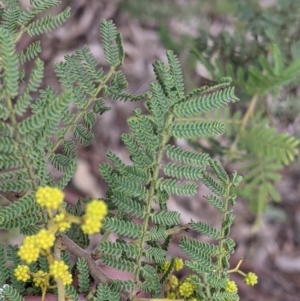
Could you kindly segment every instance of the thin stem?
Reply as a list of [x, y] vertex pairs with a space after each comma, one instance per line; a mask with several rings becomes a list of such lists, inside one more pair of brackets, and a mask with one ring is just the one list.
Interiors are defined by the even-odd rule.
[[255, 108], [257, 103], [258, 97], [260, 95], [256, 94], [255, 94], [251, 100], [250, 104], [242, 120], [241, 129], [241, 133], [243, 132], [248, 122], [249, 118], [253, 116]]
[[[176, 120], [179, 122], [192, 121], [196, 122], [197, 121], [214, 121], [217, 119], [215, 118], [204, 118], [196, 116], [195, 117], [191, 116], [193, 117], [178, 117]], [[239, 120], [226, 119], [218, 118], [218, 121], [228, 124], [240, 124], [243, 122]]]
[[[58, 301], [65, 301], [65, 287], [62, 281], [63, 280], [59, 278], [57, 279], [56, 279], [58, 295]], [[60, 260], [61, 258], [61, 240], [59, 239], [58, 238], [55, 242], [54, 250], [55, 254], [55, 258], [56, 260]]]
[[65, 290], [64, 285], [61, 279], [57, 278], [59, 279], [56, 279], [57, 287], [58, 297], [58, 301], [65, 301]]
[[27, 28], [26, 26], [22, 25], [17, 36], [15, 38], [15, 43], [16, 43], [21, 39], [22, 35], [26, 32]]
[[[164, 128], [162, 140], [158, 148], [159, 149], [155, 164], [154, 164], [152, 181], [148, 196], [146, 208], [146, 214], [144, 220], [143, 219], [142, 233], [141, 237], [139, 241], [139, 250], [144, 250], [144, 245], [146, 241], [146, 236], [151, 210], [152, 201], [154, 197], [156, 184], [159, 174], [160, 167], [163, 156], [164, 147], [167, 142], [169, 138], [168, 129], [172, 121], [172, 114], [170, 114], [167, 120]], [[139, 274], [142, 263], [142, 257], [143, 253], [140, 251], [137, 257], [137, 267], [135, 271], [134, 280], [136, 286], [139, 280]], [[131, 298], [132, 300], [136, 294], [137, 287], [132, 291]]]
[[[172, 228], [169, 229], [164, 232], [167, 236], [169, 235], [173, 235], [181, 232], [182, 231], [188, 230], [190, 228], [190, 224], [188, 223], [186, 224]], [[131, 240], [130, 244], [136, 244], [140, 243], [140, 239], [132, 241]], [[145, 241], [146, 243], [149, 239], [147, 235], [145, 237]]]
[[107, 230], [102, 237], [100, 241], [97, 245], [93, 252], [92, 253], [93, 258], [96, 260], [101, 258], [101, 255], [99, 249], [101, 243], [106, 241], [111, 233], [111, 231]]
[[241, 258], [238, 263], [236, 267], [235, 268], [228, 271], [228, 273], [231, 273], [238, 272], [239, 268], [241, 265], [243, 261], [243, 258]]
[[222, 262], [223, 256], [223, 247], [225, 238], [224, 236], [224, 232], [223, 225], [226, 220], [226, 216], [228, 213], [228, 205], [230, 197], [230, 189], [232, 184], [229, 182], [228, 184], [227, 182], [226, 193], [226, 197], [224, 201], [223, 210], [222, 221], [221, 226], [222, 224], [221, 235], [221, 239], [219, 245], [219, 255], [218, 259], [219, 273], [219, 277], [221, 277], [221, 274], [223, 270], [223, 266]]
[[241, 121], [241, 128], [234, 141], [230, 149], [232, 150], [230, 151], [234, 151], [237, 149], [237, 145], [240, 139], [240, 138], [243, 134], [248, 123], [250, 117], [252, 117], [254, 113], [257, 102], [259, 95], [257, 94], [255, 94], [252, 98], [249, 106], [246, 112]]

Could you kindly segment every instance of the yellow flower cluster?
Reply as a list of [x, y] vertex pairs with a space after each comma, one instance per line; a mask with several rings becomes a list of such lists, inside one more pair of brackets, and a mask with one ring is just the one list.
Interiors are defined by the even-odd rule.
[[39, 256], [40, 248], [37, 247], [36, 237], [34, 236], [27, 236], [23, 241], [23, 242], [19, 249], [18, 254], [19, 257], [28, 264], [29, 264], [36, 261], [37, 260]]
[[188, 279], [185, 280], [180, 284], [179, 289], [179, 293], [183, 298], [187, 298], [191, 296], [193, 293], [195, 289], [195, 286], [188, 281]]
[[238, 290], [235, 282], [233, 281], [228, 280], [226, 284], [226, 290], [227, 292], [231, 292], [233, 293], [238, 291], [236, 290]]
[[180, 271], [183, 267], [183, 260], [180, 258], [175, 258], [174, 265], [175, 272], [176, 271]]
[[50, 249], [54, 244], [55, 238], [54, 234], [48, 230], [44, 229], [42, 229], [36, 236], [36, 241], [40, 248], [46, 250], [46, 251]]
[[35, 235], [25, 237], [22, 244], [19, 249], [18, 254], [20, 258], [28, 264], [35, 262], [38, 258], [41, 250], [49, 251], [49, 250], [54, 244], [55, 237], [53, 233], [45, 229], [41, 229], [39, 233]]
[[168, 290], [175, 290], [178, 286], [179, 282], [177, 277], [174, 275], [169, 275], [169, 277], [168, 277], [166, 282], [167, 284]]
[[[86, 206], [86, 214], [82, 217], [74, 216], [68, 213], [62, 206], [64, 195], [62, 191], [57, 188], [47, 187], [40, 187], [36, 193], [36, 202], [41, 206], [47, 209], [49, 220], [47, 227], [47, 229], [42, 229], [35, 235], [25, 237], [20, 247], [19, 248], [18, 255], [27, 265], [18, 265], [13, 272], [17, 280], [25, 282], [32, 276], [34, 285], [41, 287], [45, 293], [49, 285], [49, 279], [52, 275], [56, 280], [60, 279], [64, 285], [68, 285], [72, 283], [72, 276], [68, 269], [68, 267], [63, 261], [55, 260], [51, 252], [51, 247], [53, 247], [55, 240], [55, 234], [58, 232], [63, 232], [70, 228], [72, 223], [81, 224], [82, 230], [88, 234], [94, 234], [99, 232], [102, 225], [101, 223], [107, 212], [107, 206], [103, 201], [93, 200]], [[49, 263], [49, 272], [41, 271], [41, 270], [35, 273], [31, 273], [28, 265], [38, 260], [40, 254], [46, 255]], [[56, 215], [53, 214], [52, 210], [58, 211]]]
[[[184, 263], [183, 265], [183, 260], [180, 258], [175, 258], [174, 261], [174, 270], [176, 271], [180, 271], [183, 267]], [[162, 264], [161, 268], [161, 272], [163, 273], [167, 272], [167, 271], [169, 268], [171, 263], [169, 262], [171, 261], [166, 261]]]
[[47, 187], [41, 187], [37, 190], [36, 195], [36, 201], [39, 205], [48, 209], [58, 209], [58, 208], [62, 203], [64, 198], [64, 194], [60, 189], [51, 187], [49, 186], [45, 186]]
[[17, 280], [20, 281], [25, 282], [30, 279], [29, 268], [27, 265], [19, 265], [15, 268], [14, 273], [14, 274]]
[[161, 268], [161, 272], [163, 273], [166, 273], [170, 266], [170, 261], [166, 261], [162, 264]]
[[83, 223], [81, 227], [84, 233], [91, 235], [94, 234], [99, 233], [102, 223], [101, 223], [104, 217], [106, 216], [107, 212], [107, 207], [106, 205], [103, 201], [93, 200], [91, 202], [87, 204], [86, 209], [85, 215], [83, 217]]
[[170, 291], [166, 291], [164, 294], [164, 296], [166, 299], [175, 300], [176, 298], [176, 293]]
[[63, 261], [59, 261], [55, 260], [50, 266], [50, 274], [56, 279], [61, 279], [64, 285], [68, 285], [72, 283], [72, 276], [69, 271], [68, 268], [68, 267]]
[[48, 273], [45, 272], [41, 270], [39, 270], [33, 278], [33, 282], [35, 286], [39, 287], [43, 287], [47, 286], [47, 279]]
[[258, 283], [258, 277], [255, 273], [251, 272], [249, 272], [244, 279], [244, 281], [247, 285], [252, 286], [253, 286]]
[[57, 226], [59, 232], [63, 232], [70, 228], [71, 226], [71, 222], [67, 220], [66, 214], [64, 213], [59, 213], [53, 219]]

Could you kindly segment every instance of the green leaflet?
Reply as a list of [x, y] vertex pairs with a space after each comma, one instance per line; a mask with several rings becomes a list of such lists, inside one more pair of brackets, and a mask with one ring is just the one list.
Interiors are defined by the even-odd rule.
[[120, 299], [119, 294], [108, 286], [108, 285], [103, 284], [100, 284], [97, 286], [97, 290], [95, 298], [96, 301], [119, 301]]
[[215, 121], [211, 122], [192, 122], [178, 123], [173, 125], [170, 130], [172, 135], [173, 136], [177, 138], [191, 138], [201, 136], [207, 137], [208, 136], [213, 136], [224, 133], [224, 124], [218, 121]]
[[34, 22], [29, 25], [27, 31], [30, 36], [32, 36], [42, 34], [54, 29], [60, 26], [70, 15], [70, 9], [68, 6], [63, 12], [58, 15], [54, 17], [50, 16], [47, 16], [38, 20]]
[[179, 104], [174, 107], [175, 115], [185, 117], [196, 115], [203, 112], [208, 111], [219, 108], [219, 107], [224, 106], [230, 101], [234, 101], [238, 100], [234, 94], [234, 87], [227, 87], [227, 88], [210, 93], [204, 94], [197, 97], [187, 102], [183, 102]]
[[139, 249], [138, 251], [138, 246], [119, 242], [110, 242], [104, 241], [106, 242], [101, 242], [99, 249], [101, 252], [106, 253], [112, 255], [122, 255], [123, 252], [125, 252], [127, 256], [133, 257], [137, 255], [138, 255]]
[[18, 59], [14, 49], [14, 44], [9, 31], [1, 27], [0, 28], [0, 54], [2, 59], [2, 63], [4, 74], [3, 73], [4, 79], [4, 88], [7, 93], [12, 96], [16, 96], [18, 91]]
[[241, 143], [252, 153], [257, 156], [263, 154], [267, 158], [273, 158], [277, 161], [281, 163], [286, 165], [293, 161], [295, 157], [299, 154], [298, 148], [300, 141], [294, 137], [286, 133], [278, 134], [276, 133], [274, 128], [264, 128], [258, 125], [259, 126], [253, 126], [250, 131], [245, 133], [245, 134], [242, 138]]
[[89, 270], [86, 261], [82, 258], [78, 258], [76, 265], [77, 268], [79, 273], [78, 276], [79, 293], [80, 292], [87, 292], [89, 289], [90, 282], [89, 277]]
[[107, 230], [112, 231], [118, 234], [134, 238], [136, 238], [140, 237], [142, 228], [132, 222], [119, 220], [117, 219], [106, 217], [103, 222], [103, 228]]
[[6, 284], [3, 287], [2, 293], [1, 293], [7, 300], [12, 301], [24, 301], [24, 299], [18, 292], [15, 288], [10, 285]]
[[6, 283], [8, 278], [9, 278], [9, 271], [7, 267], [7, 261], [5, 249], [3, 244], [1, 244], [0, 247], [0, 266], [2, 273], [1, 271], [0, 280], [0, 285], [1, 287]]
[[201, 167], [207, 164], [208, 163], [209, 155], [205, 153], [202, 153], [193, 151], [189, 151], [179, 147], [177, 147], [173, 145], [167, 145], [166, 150], [166, 154], [169, 158], [177, 161], [183, 163], [187, 164]]

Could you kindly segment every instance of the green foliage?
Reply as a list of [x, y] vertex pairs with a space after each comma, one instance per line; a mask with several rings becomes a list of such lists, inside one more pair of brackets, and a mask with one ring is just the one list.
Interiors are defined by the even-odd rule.
[[[158, 272], [165, 261], [173, 235], [188, 228], [180, 226], [180, 213], [168, 210], [167, 202], [171, 196], [192, 196], [196, 194], [199, 181], [205, 184], [213, 195], [205, 196], [209, 203], [221, 213], [222, 222], [219, 229], [200, 221], [188, 223], [188, 227], [215, 240], [214, 244], [203, 243], [181, 235], [180, 248], [189, 258], [184, 264], [195, 273], [191, 280], [198, 284], [191, 298], [215, 301], [227, 298], [231, 301], [238, 300], [237, 295], [225, 292], [225, 284], [228, 279], [229, 258], [234, 249], [234, 242], [228, 237], [234, 217], [232, 210], [236, 197], [232, 192], [232, 187], [237, 187], [242, 178], [235, 172], [230, 176], [220, 162], [211, 158], [209, 154], [193, 151], [174, 145], [174, 138], [187, 138], [212, 137], [225, 131], [225, 122], [212, 118], [208, 120], [197, 120], [198, 115], [208, 114], [238, 100], [227, 76], [211, 87], [201, 87], [186, 94], [180, 62], [173, 51], [166, 51], [167, 63], [158, 61], [153, 64], [156, 81], [150, 85], [152, 90], [137, 96], [124, 92], [127, 85], [125, 75], [117, 68], [123, 64], [124, 54], [121, 37], [112, 21], [101, 20], [100, 33], [106, 61], [110, 67], [107, 72], [100, 68], [96, 59], [87, 47], [65, 56], [65, 61], [56, 64], [55, 70], [63, 92], [58, 92], [52, 87], [39, 88], [43, 77], [43, 62], [36, 57], [40, 50], [38, 44], [30, 45], [20, 53], [16, 53], [16, 44], [26, 31], [30, 35], [42, 34], [59, 26], [69, 15], [69, 8], [56, 16], [46, 15], [37, 20], [39, 13], [56, 5], [57, 1], [32, 1], [32, 9], [24, 11], [17, 2], [5, 3], [7, 7], [0, 25], [0, 47], [2, 74], [0, 78], [1, 91], [0, 139], [0, 191], [20, 192], [20, 197], [0, 210], [0, 225], [2, 229], [18, 228], [26, 235], [34, 234], [46, 224], [45, 212], [36, 204], [34, 196], [38, 187], [48, 185], [63, 189], [74, 175], [76, 168], [76, 142], [88, 147], [94, 138], [92, 130], [97, 118], [109, 109], [105, 104], [103, 98], [128, 101], [146, 100], [146, 114], [140, 109], [133, 110], [133, 116], [128, 120], [129, 132], [120, 136], [130, 156], [130, 164], [126, 164], [113, 152], [106, 153], [111, 164], [101, 163], [99, 170], [108, 187], [105, 200], [109, 209], [108, 215], [103, 219], [101, 231], [102, 237], [95, 250], [89, 254], [85, 250], [89, 244], [89, 239], [75, 223], [63, 234], [58, 235], [52, 252], [67, 264], [74, 275], [78, 275], [78, 288], [68, 286], [64, 289], [70, 299], [79, 300], [78, 293], [86, 293], [88, 299], [98, 300], [124, 301], [130, 299], [127, 291], [134, 297], [138, 291], [149, 292], [150, 298], [160, 298], [163, 286], [175, 264], [175, 258], [162, 276]], [[9, 246], [6, 253], [0, 247], [0, 265], [4, 272], [1, 281], [8, 281], [9, 286], [2, 292], [8, 300], [21, 300], [20, 292], [25, 296], [37, 291], [30, 280], [26, 283], [16, 280], [14, 269], [20, 262], [18, 247]], [[285, 143], [297, 145], [297, 141], [283, 135], [276, 139], [271, 138], [273, 131], [265, 141], [278, 147], [274, 152], [267, 145], [262, 153], [275, 157], [275, 151], [285, 155], [281, 163], [289, 162], [296, 154], [292, 147], [283, 151], [279, 144]], [[75, 221], [86, 219], [84, 208], [92, 198], [79, 199], [75, 206], [66, 205], [57, 213], [71, 212]], [[95, 263], [94, 259], [101, 259], [102, 265], [132, 274], [131, 278], [123, 280], [110, 280]], [[32, 265], [32, 271], [48, 270], [47, 252], [42, 252], [37, 264]], [[19, 65], [33, 59], [33, 71], [29, 74], [25, 69], [23, 78], [19, 73]], [[49, 164], [61, 173], [61, 177], [56, 181], [50, 171]], [[277, 74], [282, 69], [277, 52], [275, 67]], [[59, 299], [64, 298], [61, 285], [57, 282]], [[97, 284], [96, 291], [91, 288], [90, 275]], [[70, 254], [76, 257], [76, 264], [71, 268]], [[292, 74], [292, 69], [286, 68], [285, 80]], [[111, 233], [117, 237], [116, 241], [111, 241]], [[20, 83], [25, 77], [25, 84]]]
[[[112, 83], [120, 88], [120, 83], [115, 70], [122, 61], [123, 56], [122, 43], [118, 34], [111, 29], [112, 25], [106, 26], [106, 21], [102, 22], [101, 32], [103, 36], [111, 35], [112, 30], [116, 39], [110, 42], [119, 44], [115, 54], [120, 58], [106, 76], [88, 48], [76, 51], [74, 55], [66, 56], [66, 61], [57, 64], [56, 71], [64, 90], [61, 94], [57, 94], [52, 87], [47, 87], [43, 90], [39, 88], [44, 75], [43, 62], [36, 56], [41, 50], [39, 41], [30, 45], [19, 54], [15, 52], [15, 42], [27, 31], [30, 35], [42, 33], [60, 25], [68, 16], [70, 12], [68, 8], [61, 14], [57, 16], [47, 16], [34, 22], [29, 23], [35, 16], [46, 9], [57, 5], [58, 1], [34, 1], [32, 9], [24, 11], [16, 4], [7, 4], [8, 8], [7, 13], [3, 19], [4, 24], [0, 26], [1, 36], [0, 42], [1, 64], [3, 68], [3, 74], [1, 82], [2, 91], [0, 131], [1, 132], [0, 165], [1, 191], [25, 192], [31, 189], [35, 190], [39, 185], [54, 184], [52, 178], [47, 169], [47, 165], [51, 163], [55, 168], [63, 173], [56, 186], [63, 188], [68, 184], [76, 170], [76, 147], [73, 140], [65, 140], [66, 135], [71, 131], [76, 139], [85, 146], [89, 144], [93, 137], [91, 131], [96, 119], [95, 114], [101, 114], [108, 110], [103, 101], [97, 95]], [[19, 227], [28, 233], [34, 231], [32, 227], [41, 221], [41, 216], [32, 197], [28, 195], [17, 203], [6, 208], [2, 215], [1, 224], [4, 228]], [[26, 80], [25, 86], [21, 91], [21, 86], [18, 69], [18, 63], [23, 64], [29, 60], [34, 60], [33, 70]], [[17, 115], [21, 116], [30, 109], [33, 113], [17, 124]], [[13, 25], [14, 19], [9, 15], [13, 11], [17, 12], [21, 17]], [[72, 101], [77, 108], [76, 112], [70, 112], [68, 106]], [[18, 32], [20, 30], [20, 35], [16, 40], [10, 31]], [[38, 92], [38, 97], [33, 99], [32, 94]], [[57, 129], [62, 123], [64, 128]], [[62, 153], [57, 152], [62, 146]], [[25, 26], [20, 29], [20, 25]], [[5, 22], [9, 19], [10, 23]]]
[[0, 247], [0, 266], [2, 273], [1, 271], [0, 280], [0, 286], [2, 287], [7, 281], [9, 277], [9, 271], [7, 267], [7, 261], [5, 249], [3, 244], [1, 244]]
[[[258, 215], [265, 210], [270, 200], [280, 201], [281, 197], [276, 187], [276, 182], [280, 179], [278, 175], [284, 167], [294, 161], [299, 152], [299, 140], [290, 134], [278, 132], [277, 128], [281, 128], [286, 121], [281, 118], [275, 121], [273, 112], [286, 103], [286, 99], [294, 98], [294, 103], [298, 102], [299, 94], [296, 88], [299, 81], [300, 64], [299, 37], [297, 33], [299, 23], [300, 9], [293, 1], [285, 1], [277, 0], [274, 4], [263, 9], [258, 2], [240, 1], [230, 1], [232, 15], [239, 17], [232, 34], [224, 31], [214, 36], [202, 30], [194, 43], [192, 52], [207, 70], [210, 78], [201, 78], [204, 82], [208, 80], [217, 81], [221, 77], [231, 77], [241, 103], [233, 108], [217, 109], [212, 113], [205, 113], [194, 118], [200, 122], [211, 122], [211, 118], [216, 118], [225, 123], [225, 129], [226, 141], [221, 143], [217, 140], [210, 137], [210, 149], [205, 149], [213, 155], [217, 154], [225, 156], [232, 162], [242, 162], [242, 169], [245, 179], [242, 186], [237, 191], [238, 195], [250, 201], [250, 206]], [[191, 107], [198, 108], [199, 102], [196, 97], [189, 102]], [[190, 142], [197, 148], [204, 149], [195, 139]], [[185, 116], [190, 116], [189, 110], [180, 114], [182, 122]], [[245, 113], [241, 114], [241, 110], [246, 108]], [[203, 98], [204, 103], [209, 101]], [[291, 24], [287, 29], [286, 24]], [[208, 105], [213, 105], [210, 101]]]
[[6, 284], [7, 285], [4, 285], [2, 290], [1, 295], [5, 297], [5, 299], [9, 300], [10, 301], [24, 301], [24, 299], [18, 292], [15, 288], [11, 286]]
[[72, 298], [72, 300], [77, 301], [79, 301], [80, 300], [78, 295], [74, 287], [70, 285], [68, 285], [65, 290], [66, 294]]
[[120, 299], [117, 293], [108, 286], [107, 285], [99, 284], [97, 287], [97, 292], [95, 298], [95, 300], [100, 301], [107, 301], [105, 300], [112, 301], [119, 301]]

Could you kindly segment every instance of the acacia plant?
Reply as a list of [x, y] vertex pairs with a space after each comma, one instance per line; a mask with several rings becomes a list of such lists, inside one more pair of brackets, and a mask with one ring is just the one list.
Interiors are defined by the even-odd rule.
[[225, 110], [216, 110], [199, 116], [201, 120], [209, 120], [213, 118], [218, 118], [223, 120], [226, 127], [226, 142], [221, 144], [215, 139], [211, 138], [211, 152], [225, 157], [230, 163], [238, 162], [241, 167], [239, 171], [244, 178], [243, 183], [237, 190], [237, 195], [249, 201], [250, 207], [257, 215], [257, 222], [260, 222], [260, 214], [265, 211], [270, 201], [280, 202], [281, 196], [275, 184], [280, 180], [283, 168], [295, 161], [299, 152], [299, 134], [297, 129], [287, 132], [285, 122], [276, 112], [284, 111], [284, 107], [291, 106], [293, 112], [292, 120], [300, 114], [297, 108], [299, 93], [297, 87], [299, 82], [300, 68], [299, 34], [298, 34], [300, 10], [299, 6], [294, 1], [276, 0], [272, 6], [261, 8], [259, 1], [232, 0], [227, 3], [233, 6], [233, 15], [237, 16], [236, 25], [232, 34], [224, 31], [215, 36], [203, 31], [195, 42], [193, 52], [206, 68], [210, 76], [210, 80], [214, 81], [223, 76], [232, 76], [236, 92], [241, 101], [239, 106], [231, 107], [227, 106]]
[[[19, 53], [16, 45], [24, 35], [37, 36], [60, 26], [70, 14], [70, 8], [55, 16], [43, 12], [59, 4], [57, 0], [30, 0], [31, 7], [23, 10], [16, 0], [4, 0], [0, 16], [0, 65], [1, 69], [0, 90], [0, 191], [5, 202], [0, 211], [0, 229], [16, 228], [25, 236], [20, 246], [0, 246], [0, 273], [1, 299], [13, 301], [21, 301], [25, 296], [38, 295], [44, 301], [46, 292], [56, 294], [59, 300], [79, 300], [81, 293], [85, 298], [98, 301], [111, 300], [139, 300], [139, 293], [144, 291], [149, 298], [219, 301], [238, 300], [237, 287], [229, 277], [232, 272], [239, 272], [250, 286], [257, 282], [256, 274], [241, 272], [239, 263], [236, 268], [230, 269], [229, 259], [234, 250], [234, 242], [229, 236], [234, 217], [232, 210], [236, 197], [231, 190], [241, 182], [241, 177], [235, 172], [228, 174], [219, 162], [205, 153], [190, 151], [171, 143], [171, 138], [184, 138], [213, 136], [224, 132], [224, 124], [217, 120], [201, 122], [192, 120], [180, 121], [181, 117], [191, 117], [226, 106], [228, 102], [237, 100], [229, 77], [221, 78], [217, 85], [200, 87], [186, 94], [179, 61], [172, 51], [166, 51], [168, 65], [158, 61], [152, 65], [157, 79], [151, 84], [150, 91], [137, 96], [124, 92], [128, 82], [120, 69], [125, 55], [122, 43], [122, 38], [111, 21], [101, 20], [100, 36], [109, 70], [105, 73], [87, 47], [77, 51], [55, 66], [57, 77], [62, 87], [62, 92], [55, 91], [54, 87], [39, 88], [43, 78], [44, 63], [38, 58], [41, 48], [38, 40]], [[76, 141], [86, 147], [93, 139], [92, 129], [97, 117], [110, 109], [104, 103], [103, 97], [121, 101], [145, 101], [148, 113], [143, 115], [140, 109], [133, 110], [133, 116], [128, 122], [131, 134], [122, 134], [121, 138], [130, 156], [131, 164], [125, 164], [112, 152], [106, 153], [112, 164], [101, 163], [99, 171], [109, 187], [105, 196], [98, 200], [88, 197], [79, 199], [75, 207], [65, 203], [63, 190], [71, 179], [76, 169]], [[190, 196], [197, 194], [197, 181], [202, 181], [212, 193], [204, 197], [221, 215], [221, 225], [218, 229], [201, 221], [192, 221], [180, 226], [180, 213], [168, 210], [169, 195]], [[181, 234], [179, 246], [189, 259], [174, 258], [170, 261], [166, 260], [173, 234]], [[130, 277], [120, 280], [109, 279], [103, 267], [129, 272]], [[89, 244], [89, 236], [100, 232], [102, 235], [95, 250], [90, 253], [85, 250]], [[187, 237], [188, 228], [212, 239], [211, 243], [206, 243]], [[184, 266], [190, 273], [183, 279], [178, 279], [174, 273]], [[48, 168], [50, 164], [64, 175], [55, 180]], [[34, 61], [33, 71], [26, 69], [24, 63]], [[110, 239], [111, 233], [119, 236], [115, 242]]]

